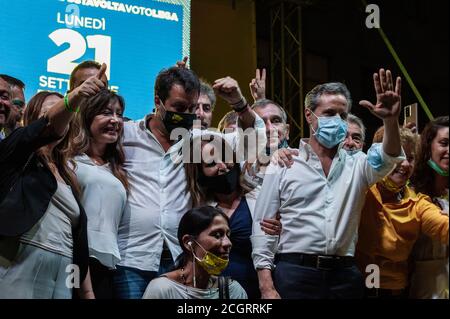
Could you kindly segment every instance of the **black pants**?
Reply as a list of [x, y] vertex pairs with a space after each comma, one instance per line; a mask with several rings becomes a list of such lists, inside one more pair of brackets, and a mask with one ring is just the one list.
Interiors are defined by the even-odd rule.
[[89, 263], [90, 273], [93, 289], [96, 299], [113, 299], [114, 295], [113, 294], [113, 282], [114, 270], [109, 269], [103, 265], [95, 258], [90, 258]]
[[274, 272], [274, 281], [275, 287], [282, 299], [359, 299], [363, 298], [364, 292], [364, 282], [363, 277], [356, 265], [349, 267], [342, 267], [330, 270], [324, 270], [298, 265], [292, 262], [278, 261]]

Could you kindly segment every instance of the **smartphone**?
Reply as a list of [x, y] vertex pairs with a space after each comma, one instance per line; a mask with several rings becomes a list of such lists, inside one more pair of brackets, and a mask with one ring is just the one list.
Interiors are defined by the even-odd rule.
[[404, 107], [404, 127], [411, 126], [412, 126], [413, 123], [415, 128], [418, 128], [418, 105], [419, 104], [415, 103]]

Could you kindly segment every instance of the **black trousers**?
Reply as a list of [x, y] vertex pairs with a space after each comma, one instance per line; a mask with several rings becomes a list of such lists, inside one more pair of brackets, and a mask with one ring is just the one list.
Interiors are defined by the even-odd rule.
[[273, 275], [275, 287], [282, 299], [362, 299], [364, 295], [364, 282], [363, 277], [356, 265], [348, 267], [341, 267], [329, 270], [315, 269], [317, 268], [302, 266], [291, 262], [283, 261], [277, 261]]
[[90, 258], [89, 261], [90, 273], [93, 289], [96, 299], [114, 299], [113, 288], [113, 282], [114, 270], [109, 269], [103, 265], [95, 258]]

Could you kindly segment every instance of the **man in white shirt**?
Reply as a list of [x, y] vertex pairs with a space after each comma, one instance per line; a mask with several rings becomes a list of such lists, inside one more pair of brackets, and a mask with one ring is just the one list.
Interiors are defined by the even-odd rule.
[[[128, 174], [131, 187], [124, 213], [119, 227], [118, 238], [121, 258], [114, 281], [117, 298], [141, 298], [149, 282], [159, 274], [166, 273], [182, 250], [178, 245], [177, 232], [180, 217], [192, 207], [191, 197], [188, 192], [183, 163], [174, 161], [180, 155], [184, 141], [190, 134], [182, 136], [180, 140], [170, 134], [183, 127], [187, 133], [192, 128], [200, 91], [200, 83], [193, 71], [182, 67], [172, 67], [160, 72], [156, 80], [154, 101], [156, 112], [139, 121], [124, 123], [124, 139], [123, 143], [126, 159], [124, 166]], [[239, 120], [243, 129], [258, 125], [258, 120], [255, 114], [248, 106], [235, 80], [227, 77], [215, 81], [213, 87], [217, 94], [226, 100], [239, 115]], [[264, 123], [259, 118], [260, 125], [264, 131]]]
[[[395, 90], [391, 72], [383, 70], [373, 76], [377, 97], [376, 106], [366, 101], [359, 102], [376, 116], [383, 120], [386, 132], [383, 144], [374, 145], [367, 156], [361, 152], [352, 156], [342, 149], [342, 143], [346, 136], [347, 126], [345, 119], [351, 107], [350, 93], [342, 83], [329, 83], [317, 86], [305, 98], [305, 115], [310, 128], [311, 139], [302, 139], [298, 156], [294, 157], [294, 163], [290, 169], [284, 168], [271, 164], [267, 169], [262, 188], [256, 204], [252, 238], [254, 265], [258, 272], [261, 293], [263, 298], [285, 298], [292, 299], [315, 298], [358, 298], [363, 296], [363, 279], [354, 262], [354, 254], [360, 213], [364, 200], [364, 195], [369, 187], [387, 174], [401, 158], [401, 149], [398, 120], [401, 106], [400, 93], [401, 79], [397, 78]], [[280, 236], [270, 236], [261, 231], [259, 224], [264, 218], [273, 218], [278, 211], [280, 215], [283, 228]]]

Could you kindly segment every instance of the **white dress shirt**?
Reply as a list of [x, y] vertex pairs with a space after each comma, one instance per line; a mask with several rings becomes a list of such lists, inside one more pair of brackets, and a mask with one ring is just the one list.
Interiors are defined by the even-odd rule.
[[[124, 139], [123, 144], [126, 157], [124, 167], [128, 174], [131, 187], [124, 213], [119, 228], [118, 240], [121, 257], [120, 265], [147, 271], [158, 271], [164, 240], [174, 259], [182, 252], [178, 244], [177, 233], [180, 219], [192, 206], [191, 197], [187, 189], [187, 183], [183, 163], [180, 159], [184, 140], [182, 139], [173, 145], [166, 152], [152, 133], [146, 127], [147, 118], [134, 122], [124, 122]], [[258, 132], [258, 136], [265, 136], [265, 126], [263, 120], [256, 115], [254, 127]], [[234, 147], [240, 144], [236, 139], [240, 137], [236, 134], [226, 134], [226, 140]], [[261, 138], [257, 141], [264, 147], [266, 142], [265, 138]]]
[[[273, 269], [275, 253], [297, 253], [344, 256], [354, 256], [361, 210], [364, 203], [365, 194], [369, 187], [388, 174], [403, 157], [391, 157], [381, 151], [382, 166], [376, 170], [369, 164], [367, 155], [361, 152], [352, 156], [348, 155], [346, 151], [340, 147], [332, 163], [328, 177], [324, 174], [320, 160], [306, 140], [302, 140], [300, 144], [299, 155], [293, 157], [294, 163], [291, 168], [283, 168], [273, 164], [269, 165], [265, 175], [262, 188], [256, 203], [254, 216], [252, 238], [253, 251], [252, 255], [256, 269]], [[282, 231], [280, 237], [267, 235], [261, 231], [259, 224], [263, 218], [273, 218], [278, 211], [281, 215]]]

